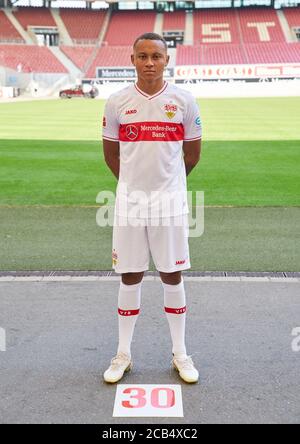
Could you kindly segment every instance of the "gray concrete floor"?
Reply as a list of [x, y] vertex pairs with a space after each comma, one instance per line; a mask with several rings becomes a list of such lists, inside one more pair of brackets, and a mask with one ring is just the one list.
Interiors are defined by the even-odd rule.
[[165, 423], [300, 423], [300, 353], [292, 350], [292, 330], [300, 325], [300, 313], [299, 282], [267, 282], [185, 281], [188, 307], [187, 320], [187, 347], [201, 373], [201, 384], [189, 385], [181, 382], [176, 372], [171, 369], [171, 345], [168, 327], [163, 308], [163, 294], [160, 281], [145, 281], [143, 285], [141, 315], [137, 322], [132, 351], [135, 368], [121, 382], [125, 384], [182, 384], [184, 418], [112, 418], [116, 386], [104, 384], [102, 375], [117, 349], [117, 317], [116, 312], [118, 281], [54, 282], [0, 282], [0, 326], [6, 330], [6, 351], [0, 351], [0, 423], [96, 423], [100, 424]]

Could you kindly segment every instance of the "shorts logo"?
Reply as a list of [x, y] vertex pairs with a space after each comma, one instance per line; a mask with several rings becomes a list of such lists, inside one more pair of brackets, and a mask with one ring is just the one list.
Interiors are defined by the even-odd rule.
[[106, 125], [106, 118], [107, 117], [103, 116], [103, 126], [105, 129]]
[[130, 110], [126, 110], [125, 115], [127, 115], [136, 114], [137, 112], [137, 110], [136, 109], [132, 109]]
[[177, 109], [177, 105], [170, 103], [171, 104], [166, 104], [164, 107], [165, 113], [168, 118], [171, 119], [176, 115]]
[[113, 249], [112, 254], [112, 263], [113, 265], [117, 265], [117, 262], [118, 256], [115, 250], [116, 249]]
[[138, 135], [138, 128], [136, 126], [132, 125], [127, 125], [126, 128], [126, 135], [128, 139], [132, 141], [136, 139], [137, 139]]
[[176, 264], [174, 265], [181, 265], [185, 263], [185, 260], [180, 260], [176, 261]]

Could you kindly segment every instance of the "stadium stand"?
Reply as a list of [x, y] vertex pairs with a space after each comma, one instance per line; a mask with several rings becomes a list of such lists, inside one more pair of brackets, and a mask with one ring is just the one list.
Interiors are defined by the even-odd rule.
[[200, 44], [231, 43], [236, 44], [240, 43], [239, 24], [236, 11], [221, 9], [210, 9], [208, 10], [194, 11], [193, 15], [194, 27], [194, 44]]
[[291, 28], [296, 27], [300, 27], [300, 8], [284, 8], [284, 14], [286, 18], [288, 23]]
[[19, 7], [17, 11], [13, 11], [13, 14], [24, 29], [27, 30], [29, 26], [57, 26], [53, 18], [49, 9], [41, 7], [34, 7], [30, 8], [26, 7]]
[[17, 71], [27, 72], [60, 73], [66, 73], [67, 71], [65, 67], [60, 63], [47, 47], [41, 47], [33, 45], [0, 45], [0, 65], [8, 67]]
[[241, 45], [236, 45], [217, 44], [213, 45], [200, 45], [195, 47], [187, 46], [179, 46], [177, 49], [177, 57], [176, 61], [177, 65], [193, 65], [200, 64], [204, 65], [217, 64], [240, 64], [247, 63], [244, 52]]
[[200, 64], [201, 56], [200, 51], [201, 53], [201, 48], [202, 47], [198, 46], [197, 47], [180, 45], [177, 47], [176, 58], [176, 64], [179, 65], [195, 65]]
[[216, 45], [203, 45], [201, 48], [200, 64], [208, 65], [213, 64], [240, 64], [245, 63], [245, 58], [244, 53], [240, 45], [233, 45], [220, 44]]
[[147, 32], [153, 32], [156, 18], [156, 13], [154, 12], [126, 11], [119, 11], [112, 14], [110, 21], [104, 40], [108, 45], [117, 46], [130, 46], [137, 36]]
[[276, 11], [268, 8], [263, 8], [258, 10], [252, 9], [239, 10], [237, 13], [239, 20], [243, 43], [278, 42], [285, 42], [285, 40], [277, 15]]
[[[269, 8], [229, 9], [211, 9], [195, 10], [193, 14], [194, 42], [191, 46], [177, 45], [176, 60], [177, 65], [186, 65], [201, 64], [205, 65], [259, 63], [300, 63], [300, 43], [287, 43], [276, 11]], [[81, 70], [89, 77], [93, 77], [97, 67], [130, 67], [131, 45], [136, 36], [145, 32], [153, 32], [155, 28], [157, 13], [153, 11], [113, 11], [111, 15], [101, 47], [97, 48], [100, 34], [104, 34], [108, 16], [106, 10], [71, 9], [58, 10], [72, 40], [77, 46], [60, 46], [61, 51]], [[64, 72], [68, 71], [48, 48], [31, 45], [26, 45], [20, 34], [2, 10], [0, 10], [0, 64], [15, 69], [21, 66], [23, 71], [46, 72]], [[49, 8], [20, 7], [12, 13], [25, 30], [30, 26], [57, 26]], [[163, 12], [162, 31], [187, 31], [186, 13], [182, 11]], [[300, 27], [300, 8], [285, 8], [283, 12], [290, 27]]]
[[81, 44], [92, 44], [97, 42], [103, 23], [107, 11], [97, 11], [81, 9], [64, 9], [60, 8], [60, 15], [68, 31], [68, 32], [74, 43]]
[[95, 49], [95, 47], [93, 46], [86, 46], [82, 47], [78, 46], [74, 47], [66, 46], [60, 46], [60, 48], [64, 53], [80, 70], [84, 70], [85, 67], [88, 62], [92, 56]]
[[23, 39], [19, 33], [6, 16], [4, 11], [0, 10], [0, 43], [5, 43], [9, 42], [18, 43], [24, 43]]
[[180, 31], [184, 31], [185, 29], [185, 12], [181, 11], [175, 11], [173, 12], [165, 12], [163, 16], [163, 31], [176, 31], [174, 30]]
[[300, 61], [300, 43], [261, 43], [259, 44], [253, 44], [245, 45], [245, 49], [248, 59], [248, 63], [295, 63]]
[[132, 52], [132, 46], [126, 46], [128, 47], [123, 46], [113, 47], [105, 46], [98, 49], [96, 56], [94, 60], [87, 73], [87, 77], [94, 77], [96, 68], [101, 66], [106, 67], [110, 66], [121, 67], [127, 67], [132, 66], [130, 63], [130, 56]]
[[184, 46], [177, 47], [177, 56], [176, 61], [177, 65], [191, 65], [195, 64], [210, 65], [219, 64], [223, 65], [230, 64], [269, 63], [295, 63], [300, 61], [300, 43], [261, 43], [259, 44], [237, 45], [204, 45], [196, 47]]

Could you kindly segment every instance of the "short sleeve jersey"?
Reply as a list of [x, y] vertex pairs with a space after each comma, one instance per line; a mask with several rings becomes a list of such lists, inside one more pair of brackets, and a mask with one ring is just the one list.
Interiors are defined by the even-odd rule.
[[110, 96], [106, 104], [103, 119], [103, 139], [119, 142], [120, 148], [120, 170], [116, 196], [116, 214], [125, 216], [130, 215], [139, 217], [175, 216], [188, 213], [186, 174], [182, 148], [184, 141], [192, 141], [201, 139], [202, 129], [199, 109], [195, 99], [190, 93], [169, 83], [165, 82], [163, 88], [153, 96], [148, 95], [133, 84]]

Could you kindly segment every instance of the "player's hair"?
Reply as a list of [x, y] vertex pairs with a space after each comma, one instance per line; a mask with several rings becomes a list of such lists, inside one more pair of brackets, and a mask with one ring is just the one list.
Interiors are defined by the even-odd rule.
[[160, 35], [156, 33], [145, 33], [141, 35], [134, 41], [133, 47], [134, 49], [139, 40], [158, 40], [162, 41], [164, 45], [166, 50], [167, 50], [167, 44], [165, 39]]

